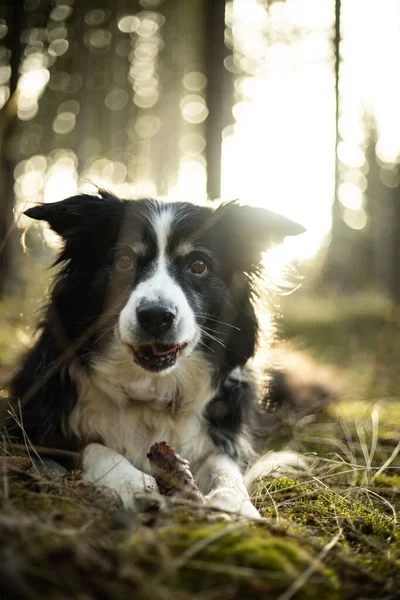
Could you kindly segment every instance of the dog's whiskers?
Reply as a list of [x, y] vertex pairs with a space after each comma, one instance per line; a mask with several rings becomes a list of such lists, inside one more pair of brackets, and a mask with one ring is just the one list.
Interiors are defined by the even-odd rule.
[[210, 347], [206, 344], [205, 343], [205, 342], [201, 340], [200, 339], [199, 344], [203, 346], [208, 350], [214, 353], [215, 353], [215, 350]]
[[206, 318], [207, 320], [215, 322], [232, 328], [236, 330], [240, 331], [240, 328], [236, 326], [231, 324], [214, 318], [206, 313], [195, 313], [195, 316], [200, 317]]
[[[204, 330], [206, 330], [214, 333], [215, 331], [215, 329], [210, 327], [207, 327], [203, 325], [201, 325], [201, 329]], [[218, 334], [221, 335], [227, 336], [231, 334], [230, 333], [218, 331]]]
[[223, 347], [225, 348], [225, 344], [218, 338], [215, 336], [214, 336], [206, 331], [202, 330], [202, 333], [207, 336], [211, 339], [218, 343]]

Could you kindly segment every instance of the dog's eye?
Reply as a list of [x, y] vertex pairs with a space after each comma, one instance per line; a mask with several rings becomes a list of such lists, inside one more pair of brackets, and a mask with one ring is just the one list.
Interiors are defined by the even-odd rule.
[[127, 251], [122, 251], [116, 255], [115, 262], [117, 268], [121, 271], [125, 271], [130, 270], [134, 267], [135, 263], [135, 259], [133, 254], [131, 252]]
[[206, 275], [208, 271], [208, 267], [205, 261], [201, 260], [202, 259], [198, 259], [194, 261], [190, 265], [189, 269], [190, 273], [191, 273], [198, 276], [202, 276]]

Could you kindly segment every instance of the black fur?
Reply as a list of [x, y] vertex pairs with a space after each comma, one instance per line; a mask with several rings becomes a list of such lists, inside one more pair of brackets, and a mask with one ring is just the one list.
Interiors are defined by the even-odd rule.
[[258, 409], [254, 404], [254, 392], [249, 382], [245, 381], [241, 381], [222, 386], [221, 390], [209, 404], [206, 413], [209, 424], [209, 433], [216, 446], [225, 453], [235, 459], [241, 459], [240, 453], [240, 449], [237, 443], [238, 437], [243, 434], [243, 426], [250, 423], [251, 414]]
[[[77, 391], [69, 373], [70, 364], [90, 372], [92, 361], [107, 345], [109, 338], [107, 333], [115, 323], [131, 291], [145, 278], [157, 254], [151, 226], [151, 210], [156, 202], [151, 200], [122, 201], [107, 193], [96, 196], [77, 196], [59, 203], [37, 206], [25, 212], [32, 218], [47, 221], [64, 240], [64, 246], [57, 261], [61, 269], [54, 282], [50, 300], [40, 327], [41, 336], [11, 381], [11, 396], [20, 402], [24, 429], [32, 443], [55, 448], [74, 449], [92, 440], [75, 440], [68, 430], [68, 417], [77, 400]], [[214, 209], [183, 203], [176, 206], [178, 216], [169, 242], [171, 254], [177, 244], [186, 239], [195, 240], [197, 256], [206, 257], [210, 269], [207, 277], [201, 280], [188, 276], [184, 258], [176, 259], [170, 267], [172, 275], [183, 289], [200, 323], [216, 336], [224, 340], [225, 347], [207, 338], [205, 351], [214, 370], [216, 381], [223, 383], [234, 367], [242, 367], [256, 350], [258, 325], [253, 306], [254, 280], [258, 273], [262, 252], [274, 241], [303, 232], [302, 228], [284, 218], [264, 210], [239, 206], [233, 203]], [[250, 384], [245, 382], [224, 386], [207, 408], [210, 435], [217, 447], [234, 457], [238, 454], [237, 442], [254, 404], [254, 394]], [[147, 253], [138, 257], [134, 276], [122, 275], [115, 270], [115, 255], [119, 248], [136, 240], [145, 240]], [[21, 438], [21, 428], [12, 421], [8, 430], [13, 437]]]

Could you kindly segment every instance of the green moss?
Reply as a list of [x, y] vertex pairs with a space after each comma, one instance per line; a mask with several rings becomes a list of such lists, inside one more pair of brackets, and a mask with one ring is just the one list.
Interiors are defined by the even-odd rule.
[[375, 486], [379, 486], [386, 489], [386, 490], [390, 490], [397, 493], [400, 492], [400, 474], [388, 475], [384, 473], [373, 478], [373, 482]]
[[258, 506], [267, 516], [271, 515], [271, 497], [275, 505], [273, 510], [286, 519], [304, 525], [309, 525], [318, 528], [319, 533], [333, 535], [340, 527], [343, 531], [344, 537], [350, 544], [355, 543], [359, 544], [359, 540], [355, 540], [354, 532], [358, 530], [367, 535], [374, 536], [377, 541], [385, 541], [392, 544], [400, 540], [400, 529], [390, 510], [386, 513], [370, 506], [368, 501], [354, 500], [350, 496], [344, 497], [337, 492], [323, 486], [317, 482], [310, 484], [302, 484], [287, 478], [275, 479], [267, 478], [257, 484]]
[[229, 585], [235, 589], [235, 596], [244, 594], [246, 598], [258, 598], [262, 590], [276, 597], [290, 586], [311, 565], [315, 565], [315, 570], [304, 588], [298, 592], [297, 598], [311, 599], [317, 598], [322, 592], [327, 599], [337, 598], [339, 587], [335, 574], [324, 565], [315, 563], [315, 557], [294, 540], [272, 535], [268, 530], [261, 527], [244, 526], [236, 531], [232, 531], [230, 525], [204, 525], [199, 526], [191, 525], [185, 527], [169, 528], [150, 538], [133, 537], [131, 545], [126, 549], [128, 556], [140, 556], [140, 567], [144, 568], [158, 562], [160, 555], [170, 554], [171, 558], [167, 571], [160, 577], [160, 583], [173, 582], [177, 585], [184, 586], [192, 592], [197, 593], [219, 586]]
[[[395, 507], [368, 493], [357, 494], [357, 488], [352, 496], [346, 488], [332, 489], [326, 487], [319, 481], [303, 483], [283, 477], [279, 479], [267, 478], [256, 481], [255, 486], [259, 507], [265, 517], [279, 517], [280, 526], [284, 527], [289, 536], [303, 539], [303, 547], [308, 548], [316, 544], [322, 546], [327, 543], [341, 530], [341, 537], [334, 549], [327, 558], [327, 563], [336, 573], [340, 573], [340, 580], [346, 589], [349, 580], [354, 581], [354, 569], [363, 579], [363, 590], [375, 586], [374, 578], [382, 579], [381, 587], [388, 586], [395, 590], [395, 580], [400, 585], [399, 567], [400, 561], [400, 528], [394, 515]], [[385, 485], [387, 492], [392, 485], [398, 485], [398, 476], [379, 476], [376, 483]], [[371, 504], [371, 499], [381, 503], [378, 509]], [[345, 575], [346, 571], [351, 571], [352, 575]]]

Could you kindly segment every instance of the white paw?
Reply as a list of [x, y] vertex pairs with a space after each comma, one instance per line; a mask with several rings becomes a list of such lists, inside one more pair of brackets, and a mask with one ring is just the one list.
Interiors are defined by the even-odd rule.
[[153, 477], [140, 471], [133, 466], [126, 458], [115, 451], [99, 444], [92, 443], [84, 451], [82, 460], [83, 470], [83, 474], [82, 483], [90, 483], [96, 486], [105, 486], [114, 490], [121, 499], [125, 507], [133, 507], [136, 495], [159, 490]]
[[258, 511], [254, 506], [249, 498], [243, 494], [240, 490], [235, 491], [230, 488], [219, 488], [212, 491], [205, 496], [206, 501], [209, 505], [224, 511], [236, 513], [243, 517], [251, 519], [257, 519], [261, 517]]

